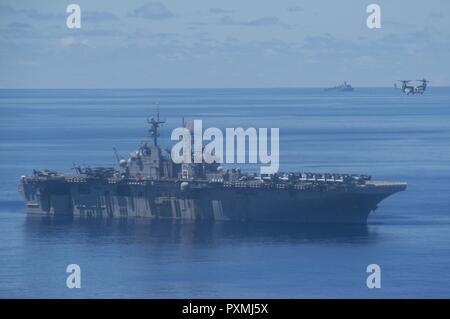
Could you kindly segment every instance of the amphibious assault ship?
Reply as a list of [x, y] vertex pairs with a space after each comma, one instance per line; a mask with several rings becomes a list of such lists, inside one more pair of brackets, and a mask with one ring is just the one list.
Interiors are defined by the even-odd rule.
[[27, 209], [30, 214], [43, 214], [51, 216], [98, 218], [123, 218], [138, 217], [160, 219], [189, 220], [280, 221], [311, 223], [366, 223], [369, 213], [375, 210], [380, 201], [395, 193], [406, 189], [406, 183], [396, 182], [376, 181], [367, 175], [295, 172], [288, 172], [269, 175], [242, 172], [236, 168], [226, 169], [219, 163], [185, 163], [177, 164], [172, 161], [169, 153], [164, 151], [158, 144], [158, 129], [163, 122], [158, 116], [147, 121], [150, 125], [149, 134], [152, 139], [143, 142], [137, 151], [131, 153], [129, 159], [118, 159], [118, 168], [99, 167], [95, 168], [76, 167], [76, 172], [71, 174], [61, 173], [49, 170], [39, 171], [35, 170], [31, 176], [22, 176], [19, 188], [25, 198]]

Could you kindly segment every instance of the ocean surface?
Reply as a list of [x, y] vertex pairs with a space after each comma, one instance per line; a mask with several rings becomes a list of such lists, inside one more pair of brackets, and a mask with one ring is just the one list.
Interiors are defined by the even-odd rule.
[[[309, 298], [450, 297], [450, 88], [430, 88], [423, 96], [406, 96], [397, 90], [386, 88], [359, 89], [350, 93], [332, 93], [314, 89], [77, 90], [0, 90], [0, 297], [115, 298], [223, 298], [227, 297], [252, 298]], [[203, 127], [280, 127], [280, 170], [371, 174], [373, 178], [408, 182], [408, 189], [383, 201], [376, 212], [370, 215], [367, 226], [338, 226], [261, 223], [178, 223], [143, 220], [90, 220], [59, 221], [41, 217], [28, 217], [17, 189], [20, 176], [31, 174], [33, 169], [51, 169], [70, 172], [74, 163], [95, 166], [115, 164], [113, 146], [123, 155], [134, 150], [147, 135], [146, 117], [154, 116], [156, 102], [160, 105], [161, 114], [167, 121], [161, 131], [160, 144], [171, 147], [170, 131], [180, 125], [182, 115], [188, 120], [203, 119]], [[367, 289], [366, 266], [375, 263], [381, 266], [381, 289]], [[68, 289], [66, 267], [74, 263], [81, 266], [81, 289]], [[251, 170], [255, 167], [241, 165], [242, 170]]]

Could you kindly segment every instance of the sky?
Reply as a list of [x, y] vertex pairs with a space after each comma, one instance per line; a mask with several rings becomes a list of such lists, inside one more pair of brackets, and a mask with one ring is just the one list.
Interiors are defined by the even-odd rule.
[[[429, 78], [433, 85], [450, 86], [450, 1], [446, 0], [347, 0], [343, 1], [327, 0], [165, 0], [158, 1], [144, 0], [111, 1], [107, 0], [0, 0], [0, 88], [236, 88], [259, 87], [328, 87], [346, 80], [357, 86], [392, 86], [395, 80]], [[370, 29], [366, 26], [367, 6], [373, 2], [381, 7], [381, 29]], [[73, 2], [81, 7], [81, 29], [68, 29], [66, 7]]]

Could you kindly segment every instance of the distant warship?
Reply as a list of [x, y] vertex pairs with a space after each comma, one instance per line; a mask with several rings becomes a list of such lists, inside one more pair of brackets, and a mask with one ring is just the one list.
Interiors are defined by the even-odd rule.
[[98, 218], [131, 218], [144, 217], [158, 219], [191, 220], [280, 221], [308, 223], [366, 223], [368, 215], [377, 208], [378, 203], [388, 196], [406, 189], [407, 183], [397, 182], [373, 181], [370, 176], [364, 175], [294, 172], [277, 173], [271, 175], [244, 173], [237, 169], [226, 169], [218, 163], [187, 163], [175, 164], [171, 159], [169, 153], [162, 150], [158, 144], [158, 129], [163, 122], [158, 116], [148, 121], [151, 140], [145, 141], [127, 160], [118, 158], [118, 169], [105, 167], [91, 168], [76, 167], [77, 172], [72, 174], [60, 173], [51, 170], [35, 171], [32, 176], [21, 176], [19, 190], [23, 193], [28, 213], [55, 216]]
[[343, 92], [353, 91], [354, 89], [350, 84], [345, 81], [343, 83], [336, 86], [330, 88], [326, 88], [325, 91], [345, 91]]

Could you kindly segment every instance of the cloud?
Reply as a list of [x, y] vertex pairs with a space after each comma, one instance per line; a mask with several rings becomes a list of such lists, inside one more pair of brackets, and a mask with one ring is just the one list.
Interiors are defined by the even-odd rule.
[[400, 22], [391, 20], [385, 20], [383, 23], [383, 25], [391, 26], [400, 28], [404, 28], [408, 29], [414, 27], [414, 25], [413, 24], [405, 23]]
[[37, 36], [32, 26], [28, 24], [24, 23], [16, 22], [11, 22], [13, 23], [9, 23], [6, 27], [0, 29], [0, 37], [3, 38], [7, 38], [11, 39], [18, 38], [29, 38]]
[[444, 15], [440, 12], [431, 12], [429, 15], [430, 18], [436, 19], [440, 19], [444, 18]]
[[28, 30], [32, 28], [31, 25], [24, 23], [16, 22], [12, 22], [7, 25], [8, 28], [19, 29], [28, 29]]
[[266, 16], [257, 19], [246, 22], [242, 22], [241, 24], [243, 25], [254, 26], [268, 26], [279, 25], [280, 23], [279, 19], [273, 16]]
[[303, 8], [299, 6], [291, 6], [287, 8], [287, 11], [292, 12], [298, 12], [303, 11]]
[[425, 55], [429, 52], [447, 52], [450, 48], [450, 40], [440, 31], [434, 28], [426, 28], [415, 30], [404, 33], [390, 33], [378, 38], [372, 40], [369, 38], [349, 39], [339, 38], [329, 34], [313, 36], [306, 36], [301, 45], [301, 49], [312, 53], [318, 57], [328, 56], [331, 51], [335, 57], [346, 57], [349, 59], [362, 56], [373, 57], [378, 57], [383, 56], [391, 58], [395, 56], [410, 57], [417, 57], [418, 54]]
[[9, 15], [21, 15], [25, 16], [30, 19], [37, 20], [45, 20], [58, 19], [64, 16], [62, 15], [64, 14], [56, 15], [52, 13], [46, 13], [40, 12], [34, 9], [16, 9], [13, 7], [9, 5], [0, 5], [0, 15], [8, 16]]
[[[59, 19], [64, 21], [65, 13], [57, 14], [41, 12], [34, 9], [17, 9], [9, 5], [0, 5], [0, 16], [23, 16], [33, 20], [37, 20], [42, 21]], [[82, 19], [88, 21], [96, 22], [101, 21], [112, 21], [119, 20], [117, 16], [109, 12], [103, 11], [82, 11]]]
[[130, 16], [139, 18], [159, 20], [164, 19], [172, 18], [175, 16], [174, 15], [165, 5], [160, 2], [151, 2], [146, 4], [145, 4], [135, 9], [130, 15]]
[[84, 11], [86, 12], [82, 12], [82, 19], [86, 21], [98, 22], [105, 21], [109, 22], [110, 21], [116, 21], [120, 19], [115, 15], [109, 12], [105, 11]]
[[343, 39], [336, 38], [330, 34], [326, 33], [328, 34], [313, 36], [306, 36], [303, 41], [303, 48], [314, 51], [319, 51], [323, 50], [327, 51], [340, 50], [353, 51], [351, 50], [355, 48], [352, 46], [352, 42], [346, 41]]
[[60, 47], [65, 48], [72, 48], [76, 47], [81, 48], [85, 48], [89, 47], [89, 42], [87, 39], [78, 37], [68, 36], [69, 37], [64, 37], [59, 40], [59, 43]]
[[227, 10], [220, 8], [211, 8], [209, 11], [210, 13], [215, 14], [226, 14], [234, 12], [231, 10]]
[[76, 37], [77, 36], [84, 37], [82, 36], [91, 37], [97, 37], [101, 38], [108, 37], [125, 37], [128, 35], [121, 30], [115, 29], [104, 29], [94, 28], [91, 30], [89, 30], [81, 28], [77, 33]]
[[282, 23], [277, 17], [271, 16], [266, 16], [251, 20], [236, 20], [228, 15], [220, 18], [218, 21], [210, 23], [204, 22], [197, 22], [191, 23], [197, 25], [210, 25], [217, 24], [215, 25], [237, 26], [255, 27], [278, 26], [288, 26]]
[[138, 28], [128, 37], [130, 38], [134, 38], [141, 39], [145, 38], [150, 39], [163, 39], [161, 40], [175, 38], [179, 36], [180, 35], [176, 33], [150, 32], [148, 29], [144, 28]]

